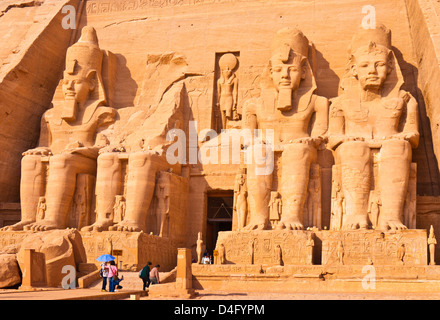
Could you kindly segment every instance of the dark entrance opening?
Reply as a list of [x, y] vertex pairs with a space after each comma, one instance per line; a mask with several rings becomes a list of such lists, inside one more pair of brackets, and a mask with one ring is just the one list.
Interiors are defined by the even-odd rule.
[[207, 210], [207, 224], [206, 245], [206, 249], [209, 255], [212, 255], [215, 248], [219, 231], [232, 231], [233, 203], [233, 190], [228, 191], [214, 192], [208, 193]]

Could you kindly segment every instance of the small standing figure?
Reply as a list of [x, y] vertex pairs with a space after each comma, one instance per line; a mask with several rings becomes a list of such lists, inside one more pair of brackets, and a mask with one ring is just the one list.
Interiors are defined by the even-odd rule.
[[204, 250], [203, 245], [204, 243], [202, 239], [202, 234], [200, 231], [198, 234], [197, 244], [196, 242], [197, 261], [197, 264], [201, 264], [202, 262], [202, 254]]
[[226, 129], [227, 121], [234, 120], [238, 119], [237, 109], [238, 87], [238, 80], [234, 71], [238, 61], [234, 54], [230, 53], [226, 53], [219, 59], [219, 64], [221, 75], [217, 82], [218, 105], [220, 109], [221, 113], [222, 121], [222, 128]]
[[282, 254], [282, 250], [280, 245], [278, 245], [280, 244], [276, 245], [275, 250], [275, 254], [276, 264], [282, 266], [283, 266]]
[[254, 264], [254, 250], [255, 244], [254, 240], [250, 240], [248, 247], [249, 248], [250, 264]]
[[119, 195], [118, 194], [115, 198], [115, 204], [113, 208], [114, 210], [114, 221], [117, 222], [123, 221], [125, 216], [126, 204], [124, 197], [125, 196]]
[[308, 236], [307, 243], [306, 241], [307, 255], [307, 264], [313, 264], [313, 248], [315, 244], [313, 238], [313, 233], [309, 233]]
[[225, 262], [225, 247], [223, 243], [219, 245], [218, 250], [218, 264], [224, 264]]
[[404, 265], [404, 258], [406, 250], [405, 246], [406, 245], [402, 243], [399, 247], [397, 251], [397, 255], [399, 263], [402, 263], [400, 264]]
[[44, 219], [47, 206], [46, 205], [46, 200], [44, 196], [40, 196], [38, 206], [37, 221], [39, 221]]
[[340, 264], [343, 265], [344, 265], [344, 260], [343, 262], [344, 254], [344, 248], [342, 242], [343, 241], [339, 241], [338, 243], [337, 254], [338, 259]]
[[269, 204], [269, 219], [272, 225], [272, 228], [274, 228], [280, 219], [282, 211], [282, 200], [280, 194], [276, 191], [272, 191], [271, 194], [271, 198]]
[[433, 225], [431, 225], [428, 239], [428, 244], [430, 261], [429, 264], [431, 265], [435, 265], [435, 246], [437, 243], [435, 236], [434, 231]]
[[236, 176], [234, 192], [235, 195], [234, 200], [234, 205], [233, 209], [236, 213], [238, 218], [238, 223], [237, 230], [241, 230], [246, 224], [247, 212], [247, 195], [246, 174], [241, 173]]
[[339, 183], [338, 182], [334, 182], [335, 184], [335, 188], [332, 188], [332, 200], [331, 213], [331, 230], [340, 230], [342, 226], [343, 222], [344, 208], [344, 198], [342, 190]]

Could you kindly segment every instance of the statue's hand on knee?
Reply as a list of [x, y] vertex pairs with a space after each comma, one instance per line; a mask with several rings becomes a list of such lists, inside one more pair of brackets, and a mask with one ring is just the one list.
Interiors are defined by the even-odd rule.
[[51, 154], [51, 149], [47, 147], [36, 147], [38, 148], [30, 149], [22, 153], [23, 156], [30, 155], [34, 155], [47, 156]]

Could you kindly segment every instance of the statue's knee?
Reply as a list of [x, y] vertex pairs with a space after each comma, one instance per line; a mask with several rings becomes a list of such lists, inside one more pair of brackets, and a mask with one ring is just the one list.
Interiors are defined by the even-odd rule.
[[104, 153], [100, 155], [99, 156], [97, 160], [98, 166], [100, 168], [107, 168], [112, 167], [115, 163], [119, 162], [118, 154], [114, 153]]
[[21, 165], [23, 171], [33, 171], [37, 169], [41, 163], [41, 156], [33, 155], [27, 155], [22, 158]]
[[299, 143], [291, 143], [293, 144], [288, 144], [284, 146], [282, 157], [283, 157], [283, 162], [287, 161], [290, 162], [304, 161], [309, 162], [315, 162], [317, 157], [317, 150], [313, 147], [307, 144]]
[[337, 157], [338, 159], [352, 161], [350, 160], [355, 160], [359, 161], [360, 160], [369, 161], [370, 155], [370, 149], [367, 143], [360, 141], [349, 141], [344, 143], [343, 143], [336, 149]]
[[52, 156], [49, 161], [50, 169], [63, 169], [68, 167], [68, 164], [72, 157], [68, 154], [57, 154], [59, 155]]
[[152, 160], [152, 154], [151, 154], [148, 152], [138, 152], [130, 154], [129, 161], [129, 166], [134, 167], [143, 167], [149, 162]]
[[412, 151], [411, 146], [409, 142], [405, 140], [400, 140], [395, 139], [391, 140], [388, 140], [383, 143], [382, 146], [380, 153], [381, 153], [381, 157], [398, 157], [403, 158], [410, 159], [412, 155]]

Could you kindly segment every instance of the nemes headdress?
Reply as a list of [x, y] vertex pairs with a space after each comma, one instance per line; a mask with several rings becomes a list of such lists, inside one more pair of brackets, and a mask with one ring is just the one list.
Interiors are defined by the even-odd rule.
[[299, 62], [303, 62], [304, 59], [308, 57], [309, 46], [309, 42], [308, 40], [301, 31], [295, 28], [288, 27], [282, 29], [278, 31], [274, 38], [272, 42], [271, 49], [271, 60], [275, 59], [279, 59], [284, 62], [286, 62], [292, 59], [295, 60], [300, 59]]

